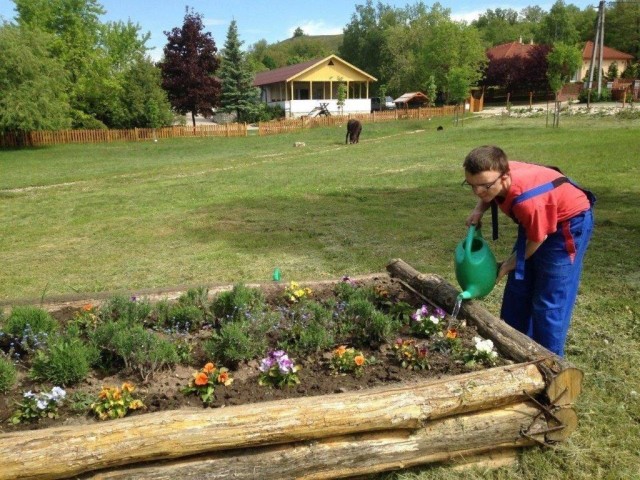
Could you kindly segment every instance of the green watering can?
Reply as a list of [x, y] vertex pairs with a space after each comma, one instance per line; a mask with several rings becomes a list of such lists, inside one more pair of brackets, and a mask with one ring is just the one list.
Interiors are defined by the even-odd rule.
[[490, 293], [494, 287], [497, 276], [498, 268], [495, 257], [488, 244], [482, 236], [480, 229], [473, 225], [471, 225], [468, 230], [466, 238], [457, 245], [455, 251], [455, 268], [456, 278], [463, 291], [458, 298], [465, 300], [483, 297]]

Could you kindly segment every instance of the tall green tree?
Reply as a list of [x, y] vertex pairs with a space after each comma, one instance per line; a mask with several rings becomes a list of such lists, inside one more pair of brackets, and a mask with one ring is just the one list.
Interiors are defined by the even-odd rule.
[[221, 83], [220, 106], [221, 110], [228, 113], [235, 112], [238, 122], [251, 121], [257, 112], [259, 98], [259, 90], [253, 86], [254, 76], [244, 54], [241, 50], [242, 43], [239, 39], [236, 20], [231, 20], [222, 54], [219, 76]]
[[537, 32], [536, 42], [542, 44], [553, 45], [559, 42], [565, 44], [574, 45], [579, 42], [580, 36], [575, 24], [575, 19], [571, 9], [567, 6], [563, 0], [556, 0], [548, 14], [543, 17]]
[[556, 99], [555, 106], [554, 126], [559, 126], [559, 111], [560, 107], [558, 99], [559, 92], [564, 84], [568, 83], [582, 63], [582, 55], [580, 50], [573, 46], [559, 42], [554, 44], [552, 49], [547, 56], [548, 69], [547, 72], [550, 87], [555, 94]]
[[479, 30], [484, 41], [491, 46], [516, 41], [520, 38], [527, 38], [531, 36], [531, 32], [527, 31], [525, 23], [519, 21], [519, 15], [517, 11], [512, 9], [507, 9], [497, 8], [494, 10], [488, 9], [470, 24]]
[[37, 29], [30, 29], [4, 23], [0, 28], [0, 132], [27, 132], [35, 130], [60, 129], [70, 128], [71, 117], [67, 92], [69, 85], [64, 65], [50, 49], [55, 38]]
[[364, 5], [356, 5], [356, 12], [352, 15], [350, 23], [343, 30], [343, 42], [339, 49], [339, 56], [377, 78], [384, 83], [388, 83], [382, 74], [383, 66], [387, 59], [387, 33], [389, 29], [403, 23], [406, 18], [402, 10], [393, 8], [380, 2], [374, 8], [372, 0], [367, 0]]
[[633, 55], [638, 61], [640, 58], [640, 3], [634, 0], [618, 0], [607, 8], [605, 16], [605, 33], [604, 40], [606, 45], [619, 50]]
[[173, 107], [181, 114], [191, 113], [193, 126], [195, 126], [195, 117], [197, 113], [209, 118], [212, 114], [212, 109], [218, 105], [220, 94], [220, 84], [215, 75], [219, 66], [219, 61], [217, 57], [217, 48], [210, 32], [204, 32], [203, 16], [187, 8], [182, 27], [177, 27], [166, 33], [168, 41], [164, 49], [164, 58], [160, 65], [162, 73], [163, 87], [168, 93], [169, 99]]

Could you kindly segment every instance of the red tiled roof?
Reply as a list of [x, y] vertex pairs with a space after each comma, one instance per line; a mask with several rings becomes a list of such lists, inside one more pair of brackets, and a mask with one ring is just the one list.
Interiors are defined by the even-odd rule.
[[536, 46], [531, 44], [524, 44], [520, 42], [511, 42], [504, 44], [498, 45], [488, 49], [487, 52], [487, 56], [492, 59], [496, 60], [520, 56], [523, 57], [529, 56], [530, 51]]
[[[602, 53], [603, 51], [603, 59], [612, 60], [633, 60], [633, 55], [628, 54], [606, 46], [603, 46]], [[593, 54], [594, 42], [590, 41], [587, 41], [584, 48], [583, 47], [582, 56], [583, 60], [590, 60]]]
[[315, 59], [309, 61], [272, 70], [257, 73], [254, 82], [254, 86], [258, 86], [282, 82], [300, 73], [319, 62], [321, 59]]

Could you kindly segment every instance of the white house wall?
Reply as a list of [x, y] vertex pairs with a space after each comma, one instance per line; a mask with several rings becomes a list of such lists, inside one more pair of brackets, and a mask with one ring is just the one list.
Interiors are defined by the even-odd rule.
[[371, 107], [371, 99], [346, 99], [342, 113], [338, 107], [337, 100], [298, 100], [278, 102], [269, 102], [268, 104], [271, 106], [278, 104], [284, 109], [287, 117], [298, 117], [310, 115], [314, 108], [319, 107], [321, 103], [328, 103], [327, 108], [332, 115], [363, 113], [370, 113]]

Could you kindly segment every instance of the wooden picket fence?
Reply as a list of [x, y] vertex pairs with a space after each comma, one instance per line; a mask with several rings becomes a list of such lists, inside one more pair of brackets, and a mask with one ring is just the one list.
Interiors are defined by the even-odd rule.
[[45, 131], [34, 131], [26, 133], [0, 133], [0, 148], [9, 148], [27, 146], [43, 146], [74, 143], [104, 143], [122, 141], [146, 141], [158, 139], [206, 137], [232, 137], [247, 136], [248, 130], [246, 122], [221, 125], [176, 126], [153, 129], [151, 128], [118, 129], [75, 130]]
[[260, 122], [258, 125], [258, 131], [260, 136], [277, 134], [300, 130], [306, 128], [333, 126], [345, 124], [350, 119], [357, 119], [364, 123], [370, 122], [374, 123], [378, 122], [411, 119], [423, 119], [453, 115], [455, 112], [455, 106], [444, 106], [442, 107], [431, 107], [411, 109], [399, 109], [361, 114], [337, 115], [313, 117], [302, 117], [296, 118], [275, 120], [267, 122]]

